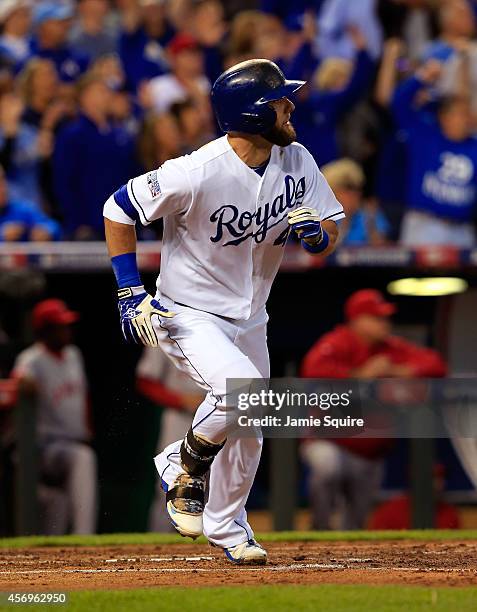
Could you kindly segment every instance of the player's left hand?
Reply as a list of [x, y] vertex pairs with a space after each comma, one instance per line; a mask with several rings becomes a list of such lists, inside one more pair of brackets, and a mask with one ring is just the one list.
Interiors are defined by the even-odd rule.
[[130, 342], [147, 346], [158, 347], [158, 339], [152, 321], [152, 316], [171, 318], [176, 314], [170, 311], [146, 292], [143, 287], [122, 288], [118, 290], [119, 309], [122, 331], [125, 339]]
[[296, 233], [301, 240], [305, 240], [309, 245], [318, 245], [322, 240], [323, 236], [323, 232], [320, 220], [315, 210], [308, 207], [300, 207], [288, 213], [288, 222], [291, 227]]

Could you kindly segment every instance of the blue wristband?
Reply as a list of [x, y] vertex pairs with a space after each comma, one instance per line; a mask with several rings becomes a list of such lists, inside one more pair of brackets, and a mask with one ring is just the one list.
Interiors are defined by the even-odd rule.
[[122, 254], [111, 258], [111, 262], [116, 279], [119, 288], [132, 287], [137, 287], [142, 285], [137, 266], [136, 257], [136, 253], [130, 253]]
[[301, 240], [301, 243], [304, 249], [314, 254], [322, 253], [328, 247], [329, 243], [329, 237], [326, 231], [322, 228], [322, 240], [316, 245], [312, 245], [308, 244], [305, 240]]

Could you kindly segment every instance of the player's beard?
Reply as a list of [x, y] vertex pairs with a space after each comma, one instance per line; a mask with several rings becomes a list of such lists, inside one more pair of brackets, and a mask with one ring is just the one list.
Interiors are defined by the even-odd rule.
[[289, 145], [295, 141], [297, 136], [294, 128], [291, 122], [288, 123], [279, 127], [275, 124], [271, 129], [266, 132], [262, 134], [263, 138], [264, 138], [273, 144], [277, 145], [281, 147], [285, 147]]

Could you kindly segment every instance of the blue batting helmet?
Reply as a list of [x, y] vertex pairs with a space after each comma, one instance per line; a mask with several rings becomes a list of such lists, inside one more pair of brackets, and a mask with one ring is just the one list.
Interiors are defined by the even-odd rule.
[[235, 131], [256, 134], [264, 133], [274, 126], [276, 119], [276, 112], [269, 106], [269, 102], [290, 96], [305, 84], [305, 81], [287, 80], [278, 66], [271, 61], [263, 59], [254, 59], [245, 61], [233, 66], [219, 76], [213, 86], [211, 95], [212, 103], [220, 128], [225, 132]]

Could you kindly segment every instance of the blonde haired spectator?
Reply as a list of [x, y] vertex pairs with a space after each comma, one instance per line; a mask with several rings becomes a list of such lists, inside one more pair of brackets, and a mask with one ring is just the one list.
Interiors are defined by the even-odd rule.
[[377, 246], [386, 242], [386, 235], [389, 229], [389, 225], [385, 217], [375, 203], [363, 203], [363, 189], [365, 182], [365, 176], [361, 166], [351, 159], [343, 158], [322, 167], [322, 172], [334, 193], [344, 208], [346, 217], [340, 224], [340, 236], [343, 236], [342, 245], [370, 245]]
[[0, 63], [8, 66], [14, 70], [20, 66], [26, 61], [30, 54], [29, 37], [31, 26], [31, 20], [32, 0], [2, 0], [0, 3]]
[[33, 111], [37, 116], [41, 117], [49, 130], [54, 130], [60, 120], [66, 117], [72, 118], [76, 111], [73, 87], [60, 82], [58, 73], [52, 60], [39, 57], [35, 57], [29, 60], [17, 77], [16, 82], [17, 90], [27, 108]]
[[58, 74], [52, 61], [35, 57], [29, 61], [16, 79], [16, 91], [5, 93], [0, 100], [0, 159], [6, 173], [12, 197], [27, 202], [38, 209], [42, 209], [49, 213], [53, 212], [54, 204], [50, 189], [45, 177], [49, 176], [49, 165], [54, 143], [54, 135], [58, 126], [72, 111], [61, 95]]
[[235, 15], [231, 23], [228, 45], [227, 67], [253, 57], [256, 40], [266, 16], [261, 11], [255, 10], [242, 11]]
[[281, 20], [276, 16], [270, 14], [262, 16], [264, 18], [260, 20], [257, 35], [254, 42], [253, 53], [255, 57], [265, 58], [274, 61], [281, 61], [286, 47], [286, 30]]
[[341, 58], [326, 58], [316, 70], [313, 79], [313, 84], [315, 88], [324, 91], [339, 91], [347, 84], [351, 75], [353, 68], [353, 63], [349, 60]]
[[322, 171], [331, 187], [334, 191], [336, 189], [338, 190], [345, 185], [352, 185], [360, 189], [364, 188], [365, 176], [361, 167], [354, 160], [347, 158], [343, 158], [341, 159], [330, 163], [323, 167]]

